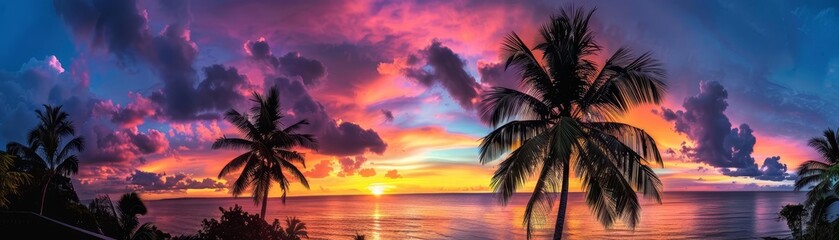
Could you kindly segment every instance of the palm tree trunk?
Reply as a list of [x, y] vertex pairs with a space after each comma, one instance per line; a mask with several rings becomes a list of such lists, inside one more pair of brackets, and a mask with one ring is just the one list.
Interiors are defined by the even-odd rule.
[[567, 207], [567, 203], [569, 179], [569, 162], [567, 159], [563, 165], [563, 176], [560, 200], [560, 204], [557, 219], [555, 225], [554, 237], [552, 238], [555, 240], [561, 240], [562, 238], [566, 212]]
[[262, 219], [265, 220], [265, 217], [267, 208], [267, 204], [269, 188], [266, 188], [266, 189], [263, 195], [263, 199], [262, 203], [261, 214]]
[[40, 206], [39, 215], [43, 215], [43, 213], [45, 202], [45, 198], [49, 184], [50, 184], [52, 177], [53, 179], [53, 174], [49, 173], [48, 175], [49, 175], [47, 182], [44, 185], [42, 192], [42, 194]]

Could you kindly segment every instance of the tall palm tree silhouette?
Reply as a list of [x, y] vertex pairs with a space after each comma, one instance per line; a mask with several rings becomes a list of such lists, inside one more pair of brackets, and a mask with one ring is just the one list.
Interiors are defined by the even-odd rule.
[[632, 229], [639, 221], [640, 205], [635, 191], [643, 193], [646, 197], [661, 202], [661, 183], [648, 164], [664, 165], [654, 139], [642, 129], [614, 121], [617, 117], [642, 104], [657, 104], [661, 102], [666, 88], [664, 71], [656, 60], [648, 53], [636, 55], [626, 48], [620, 48], [599, 67], [591, 58], [600, 52], [601, 48], [588, 26], [594, 11], [577, 8], [562, 10], [540, 29], [539, 42], [532, 49], [514, 32], [508, 35], [503, 44], [507, 68], [514, 68], [518, 73], [523, 91], [496, 87], [485, 93], [481, 103], [481, 117], [495, 129], [484, 137], [480, 146], [480, 162], [486, 164], [509, 153], [499, 165], [492, 178], [491, 185], [502, 204], [507, 204], [514, 193], [533, 175], [537, 176], [536, 184], [525, 210], [523, 223], [526, 227], [527, 237], [531, 238], [535, 219], [542, 219], [552, 207], [556, 191], [560, 191], [560, 201], [553, 239], [561, 239], [565, 220], [570, 172], [572, 168], [581, 180], [587, 205], [606, 228], [621, 218]]
[[252, 187], [252, 197], [255, 203], [262, 203], [261, 218], [265, 218], [268, 195], [273, 182], [277, 182], [283, 191], [282, 200], [284, 205], [290, 184], [287, 174], [291, 177], [300, 181], [302, 185], [308, 189], [309, 185], [304, 175], [294, 164], [299, 163], [305, 167], [304, 155], [291, 149], [297, 146], [312, 149], [317, 149], [317, 142], [313, 135], [295, 133], [303, 126], [309, 124], [305, 119], [282, 129], [280, 121], [281, 117], [278, 90], [275, 88], [271, 88], [266, 98], [254, 91], [251, 101], [256, 103], [250, 110], [250, 115], [240, 113], [232, 109], [225, 114], [225, 119], [234, 125], [245, 138], [233, 138], [223, 137], [216, 140], [212, 146], [213, 150], [222, 148], [248, 151], [233, 159], [221, 170], [218, 177], [220, 178], [232, 172], [242, 168], [240, 175], [233, 185], [233, 195], [237, 196], [243, 193], [248, 187]]
[[84, 142], [82, 137], [76, 137], [74, 128], [68, 114], [62, 111], [60, 106], [43, 105], [45, 111], [35, 110], [39, 123], [34, 129], [29, 132], [27, 141], [28, 145], [24, 145], [16, 142], [12, 142], [7, 145], [7, 149], [11, 154], [16, 155], [31, 164], [46, 171], [45, 176], [47, 179], [43, 187], [40, 206], [39, 214], [43, 214], [45, 198], [47, 193], [47, 189], [53, 178], [57, 175], [68, 177], [74, 174], [78, 173], [78, 158], [75, 154], [84, 150]]

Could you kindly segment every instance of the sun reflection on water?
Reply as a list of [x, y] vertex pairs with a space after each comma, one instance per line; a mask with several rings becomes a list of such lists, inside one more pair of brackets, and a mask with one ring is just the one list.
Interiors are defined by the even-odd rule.
[[376, 240], [380, 240], [381, 238], [380, 233], [381, 229], [380, 220], [381, 217], [379, 205], [379, 198], [375, 198], [374, 210], [372, 215], [373, 217], [373, 228], [372, 239]]

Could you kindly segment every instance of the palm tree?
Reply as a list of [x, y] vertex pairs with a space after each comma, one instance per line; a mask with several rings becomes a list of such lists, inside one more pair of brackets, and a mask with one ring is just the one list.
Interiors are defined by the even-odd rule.
[[8, 154], [0, 152], [0, 209], [7, 207], [9, 203], [8, 196], [18, 194], [20, 185], [27, 184], [30, 180], [32, 176], [26, 173], [14, 171], [14, 159]]
[[[581, 9], [562, 10], [540, 29], [539, 43], [533, 48], [528, 47], [515, 32], [509, 34], [503, 44], [507, 68], [514, 67], [520, 77], [522, 91], [499, 87], [493, 88], [484, 94], [481, 104], [481, 117], [495, 129], [482, 139], [479, 162], [485, 164], [505, 156], [492, 177], [491, 187], [498, 194], [500, 203], [506, 205], [515, 192], [533, 175], [537, 175], [536, 184], [525, 210], [523, 223], [526, 227], [527, 237], [531, 238], [534, 221], [543, 219], [553, 205], [556, 192], [560, 191], [559, 207], [553, 239], [561, 239], [565, 219], [570, 172], [572, 168], [581, 180], [587, 204], [601, 224], [608, 228], [620, 218], [632, 229], [639, 222], [640, 206], [636, 191], [660, 203], [662, 183], [648, 165], [654, 162], [663, 167], [663, 163], [654, 139], [642, 129], [615, 121], [618, 117], [639, 105], [661, 103], [665, 90], [665, 73], [658, 62], [648, 53], [635, 55], [625, 48], [618, 49], [600, 68], [592, 59], [601, 49], [587, 25], [594, 11]], [[537, 58], [536, 49], [542, 57]]]
[[365, 240], [366, 237], [364, 237], [366, 236], [358, 233], [356, 233], [353, 237], [354, 240]]
[[795, 205], [789, 204], [782, 208], [782, 209], [779, 213], [778, 222], [782, 219], [786, 220], [787, 224], [789, 228], [792, 232], [793, 239], [800, 239], [802, 238], [804, 218], [807, 214], [807, 210], [805, 209], [803, 205], [799, 204]]
[[306, 226], [302, 221], [295, 217], [287, 217], [286, 222], [287, 226], [282, 233], [282, 240], [300, 240], [303, 238], [308, 238], [308, 234]]
[[813, 186], [808, 193], [808, 197], [804, 205], [810, 207], [816, 204], [816, 202], [830, 197], [837, 197], [835, 190], [837, 192], [836, 183], [839, 178], [839, 137], [832, 129], [828, 129], [823, 132], [823, 136], [810, 139], [808, 145], [815, 149], [822, 157], [822, 161], [814, 160], [810, 160], [801, 164], [798, 170], [798, 180], [796, 180], [794, 189], [797, 191], [807, 187]]
[[29, 163], [45, 171], [46, 180], [42, 192], [39, 214], [43, 214], [45, 198], [49, 184], [56, 175], [68, 177], [78, 172], [78, 159], [76, 153], [83, 151], [84, 147], [84, 142], [82, 137], [75, 137], [75, 129], [72, 125], [72, 121], [68, 119], [69, 115], [61, 110], [61, 106], [55, 107], [48, 105], [44, 105], [44, 111], [38, 110], [35, 111], [40, 123], [28, 135], [28, 146], [15, 142], [9, 143], [6, 148], [10, 153], [18, 156]]
[[93, 200], [88, 207], [96, 219], [97, 225], [101, 233], [107, 236], [122, 239], [158, 239], [160, 234], [155, 226], [151, 223], [139, 224], [138, 215], [143, 215], [147, 214], [147, 208], [138, 194], [134, 192], [123, 194], [115, 207], [109, 196], [105, 195], [100, 196]]
[[282, 190], [282, 201], [285, 205], [286, 196], [290, 183], [286, 173], [298, 181], [309, 190], [309, 185], [303, 174], [294, 164], [298, 163], [305, 167], [304, 155], [291, 149], [297, 147], [317, 149], [317, 142], [312, 135], [295, 133], [303, 126], [309, 124], [305, 119], [282, 129], [278, 89], [271, 88], [266, 98], [254, 91], [251, 101], [256, 103], [250, 110], [250, 115], [232, 109], [225, 114], [225, 119], [235, 126], [245, 138], [231, 138], [223, 137], [216, 140], [212, 146], [213, 150], [222, 148], [248, 151], [232, 159], [221, 171], [218, 177], [220, 178], [242, 167], [240, 175], [233, 185], [232, 194], [237, 196], [243, 193], [248, 187], [252, 187], [252, 198], [257, 205], [261, 199], [262, 204], [261, 217], [265, 218], [268, 194], [273, 182], [277, 182]]
[[[810, 188], [803, 206], [808, 208], [810, 216], [808, 223], [808, 238], [818, 239], [827, 238], [835, 231], [839, 230], [839, 222], [835, 223], [829, 223], [827, 216], [828, 210], [832, 204], [839, 201], [839, 188], [837, 188], [837, 182], [839, 182], [839, 135], [834, 131], [830, 129], [826, 129], [821, 137], [813, 137], [807, 144], [813, 148], [821, 155], [821, 161], [817, 160], [810, 160], [803, 163], [799, 166], [798, 173], [799, 178], [795, 183], [794, 190], [798, 191], [805, 188]], [[820, 234], [827, 234], [825, 237]]]

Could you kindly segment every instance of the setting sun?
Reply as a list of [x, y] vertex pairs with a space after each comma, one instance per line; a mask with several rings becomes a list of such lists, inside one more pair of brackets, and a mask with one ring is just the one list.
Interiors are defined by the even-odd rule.
[[368, 187], [372, 195], [379, 196], [384, 194], [386, 189], [390, 188], [388, 187], [390, 186], [382, 185], [372, 185]]

